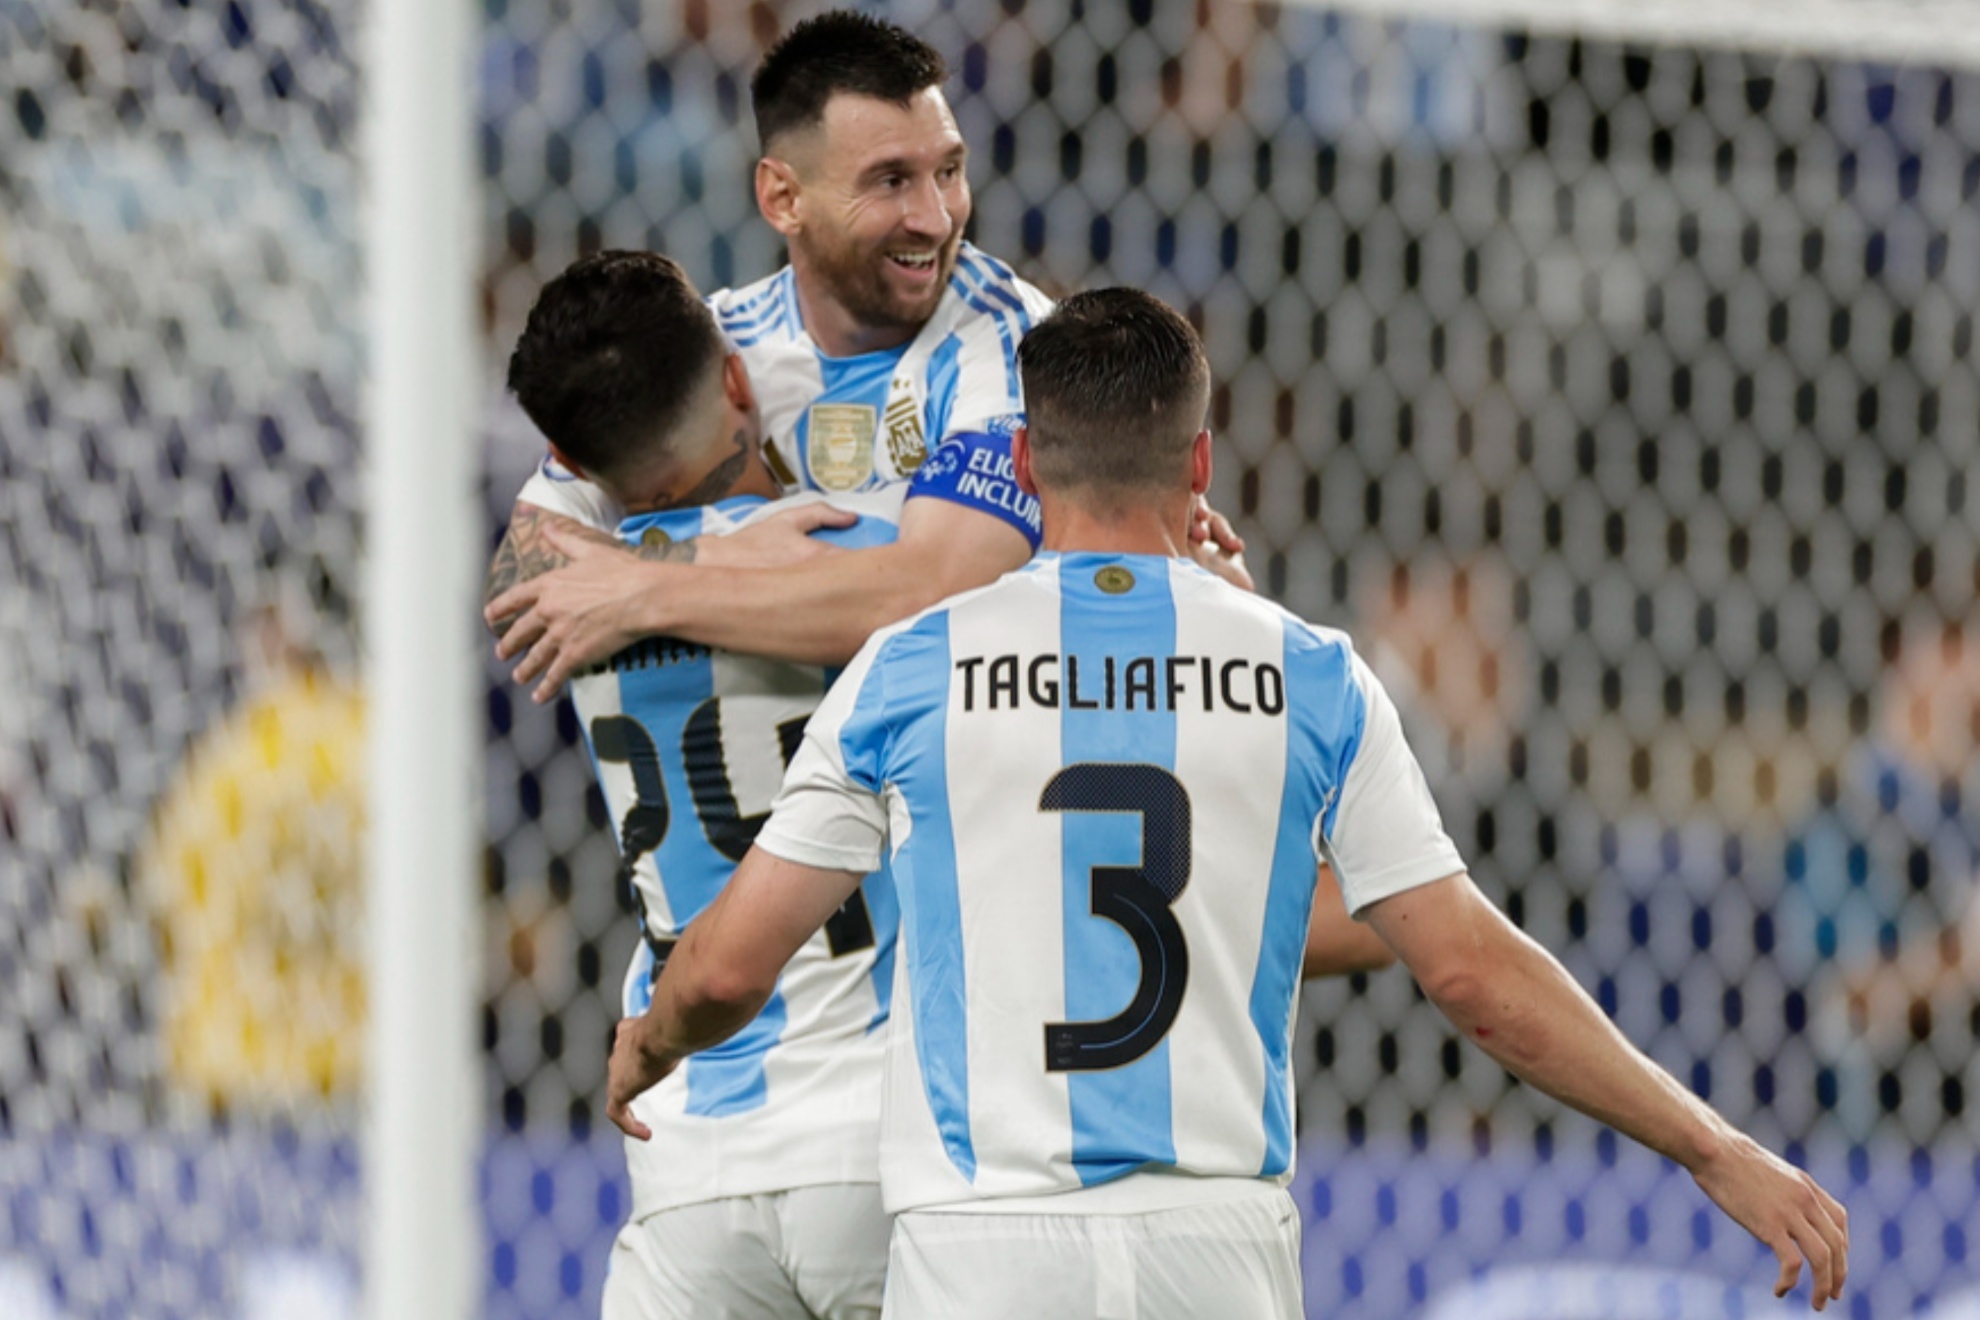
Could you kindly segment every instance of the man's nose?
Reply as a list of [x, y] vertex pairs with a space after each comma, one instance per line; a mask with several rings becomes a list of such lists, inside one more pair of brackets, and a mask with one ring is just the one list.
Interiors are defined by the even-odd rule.
[[952, 226], [952, 216], [942, 189], [932, 176], [919, 180], [907, 193], [904, 205], [904, 222], [910, 231], [921, 234], [946, 237]]

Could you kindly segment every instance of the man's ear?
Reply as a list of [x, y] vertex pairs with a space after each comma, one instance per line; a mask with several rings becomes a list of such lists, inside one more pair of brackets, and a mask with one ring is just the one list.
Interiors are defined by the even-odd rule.
[[1028, 427], [1020, 425], [1013, 433], [1011, 439], [1011, 448], [1014, 476], [1019, 487], [1024, 493], [1036, 497], [1038, 493], [1031, 469], [1032, 454], [1029, 440]]
[[742, 357], [737, 353], [729, 353], [724, 360], [722, 368], [722, 386], [727, 403], [738, 412], [746, 416], [754, 413], [757, 407], [752, 384]]
[[571, 458], [553, 441], [549, 441], [548, 446], [552, 456], [560, 465], [576, 477], [588, 481], [592, 479], [589, 473], [579, 464]]
[[1193, 443], [1192, 456], [1192, 492], [1199, 495], [1206, 494], [1210, 486], [1213, 472], [1211, 433], [1207, 429], [1199, 431]]
[[788, 238], [801, 230], [801, 211], [802, 187], [795, 170], [789, 163], [769, 156], [758, 159], [754, 178], [757, 203], [762, 217], [778, 233]]

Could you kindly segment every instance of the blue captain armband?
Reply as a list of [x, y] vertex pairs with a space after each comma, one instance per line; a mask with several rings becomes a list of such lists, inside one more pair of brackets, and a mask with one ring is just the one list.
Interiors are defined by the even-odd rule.
[[906, 498], [936, 497], [996, 516], [1021, 532], [1034, 552], [1041, 542], [1040, 510], [1036, 498], [1020, 489], [1013, 470], [1009, 429], [997, 418], [994, 432], [968, 432], [952, 434], [925, 459], [913, 475]]

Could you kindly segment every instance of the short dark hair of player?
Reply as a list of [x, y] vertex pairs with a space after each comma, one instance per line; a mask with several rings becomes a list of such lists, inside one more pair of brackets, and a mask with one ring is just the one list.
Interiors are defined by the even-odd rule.
[[1206, 414], [1210, 387], [1209, 367], [1196, 332], [1182, 316], [1155, 297], [1131, 288], [1110, 288], [1074, 294], [1023, 338], [1018, 353], [1033, 473], [1040, 485], [1059, 490], [1165, 490], [1180, 481]]
[[656, 459], [709, 382], [717, 379], [727, 348], [711, 312], [678, 264], [657, 253], [613, 250], [580, 259], [542, 288], [508, 364], [507, 384], [533, 422], [562, 453], [586, 471], [610, 479], [631, 464]]
[[895, 24], [855, 11], [832, 10], [797, 24], [769, 50], [752, 78], [751, 89], [754, 116], [764, 152], [784, 133], [816, 126], [822, 120], [827, 102], [836, 94], [853, 94], [905, 106], [919, 93], [946, 80], [946, 63], [935, 49]]

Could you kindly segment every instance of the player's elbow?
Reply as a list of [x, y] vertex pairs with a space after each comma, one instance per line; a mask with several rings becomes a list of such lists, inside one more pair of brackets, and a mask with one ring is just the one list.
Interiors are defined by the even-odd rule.
[[1531, 989], [1514, 970], [1484, 962], [1468, 960], [1417, 978], [1424, 992], [1459, 1032], [1518, 1074], [1524, 1075], [1526, 1069], [1545, 1055], [1554, 1032]]
[[1461, 1024], [1490, 1018], [1494, 1012], [1496, 988], [1486, 969], [1467, 962], [1443, 965], [1427, 971], [1417, 970], [1417, 980], [1424, 993], [1446, 1016]]
[[774, 969], [767, 974], [743, 962], [733, 962], [702, 968], [691, 985], [683, 988], [683, 1008], [713, 1016], [753, 1016], [769, 998], [777, 983]]

